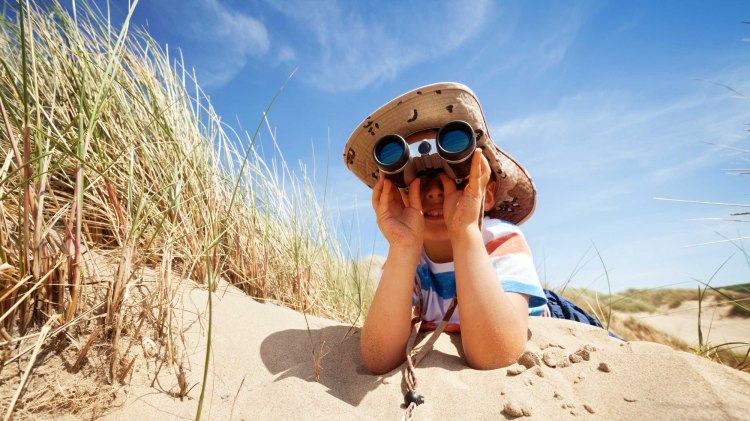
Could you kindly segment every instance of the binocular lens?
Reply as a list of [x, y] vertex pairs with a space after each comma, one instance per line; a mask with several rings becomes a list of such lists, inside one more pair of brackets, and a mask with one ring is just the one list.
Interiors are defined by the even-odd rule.
[[398, 135], [385, 135], [377, 141], [373, 151], [374, 158], [380, 169], [389, 172], [398, 171], [409, 161], [409, 152], [408, 145], [404, 139]]
[[437, 132], [436, 141], [440, 156], [444, 159], [450, 162], [462, 162], [471, 156], [476, 147], [476, 140], [473, 129], [467, 122], [457, 120], [446, 124]]
[[394, 163], [398, 161], [404, 151], [404, 146], [401, 142], [393, 141], [387, 141], [382, 143], [376, 152], [376, 157], [381, 163], [385, 165], [389, 165]]
[[461, 152], [469, 147], [472, 135], [461, 129], [453, 129], [443, 133], [441, 140], [441, 146], [446, 152], [453, 153]]

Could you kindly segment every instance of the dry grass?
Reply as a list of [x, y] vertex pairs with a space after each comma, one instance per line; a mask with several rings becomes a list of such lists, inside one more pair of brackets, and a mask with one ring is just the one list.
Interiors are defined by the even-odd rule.
[[692, 351], [686, 343], [675, 337], [655, 329], [648, 325], [629, 315], [614, 314], [611, 326], [611, 330], [627, 340], [634, 341], [646, 341], [658, 343], [670, 346], [674, 349], [684, 351]]
[[[698, 299], [698, 293], [696, 289], [673, 288], [630, 289], [610, 295], [584, 288], [567, 288], [565, 293], [573, 302], [581, 302], [594, 309], [597, 301], [608, 304], [611, 298], [611, 307], [614, 312], [626, 313], [666, 311], [677, 308], [685, 301], [694, 301]], [[730, 315], [738, 317], [750, 317], [750, 312], [747, 308], [750, 304], [750, 293], [738, 288], [728, 288], [708, 289], [705, 293], [704, 299], [713, 303], [718, 303], [722, 305], [731, 306]]]
[[[222, 122], [187, 69], [143, 31], [130, 29], [129, 19], [115, 28], [92, 3], [79, 1], [73, 17], [56, 0], [4, 2], [0, 28], [0, 144], [4, 153], [0, 161], [0, 355], [4, 388], [19, 392], [16, 406], [3, 396], [0, 411], [37, 416], [39, 411], [75, 413], [90, 406], [90, 401], [49, 400], [40, 408], [33, 381], [24, 386], [22, 376], [53, 355], [71, 355], [62, 364], [70, 372], [95, 370], [93, 377], [114, 385], [127, 382], [145, 338], [157, 345], [158, 353], [143, 356], [177, 367], [179, 339], [172, 307], [178, 279], [191, 278], [212, 288], [221, 277], [252, 296], [315, 314], [357, 323], [368, 299], [369, 287], [364, 281], [368, 269], [351, 262], [339, 247], [333, 226], [308, 179], [296, 176], [276, 153], [266, 158], [252, 148], [265, 121], [260, 121], [254, 133], [237, 134]], [[155, 282], [145, 282], [144, 271], [154, 271]], [[39, 333], [42, 326], [50, 328], [43, 340]], [[98, 268], [113, 268], [111, 273], [97, 273]]]
[[740, 288], [733, 288], [714, 290], [707, 287], [698, 291], [683, 289], [654, 289], [638, 290], [632, 289], [610, 296], [588, 289], [568, 288], [564, 291], [565, 297], [577, 304], [593, 315], [604, 325], [604, 310], [612, 298], [610, 331], [629, 341], [648, 341], [667, 345], [674, 349], [693, 353], [745, 372], [750, 372], [750, 350], [747, 342], [712, 344], [703, 341], [702, 332], [698, 332], [699, 342], [694, 348], [678, 338], [651, 326], [633, 317], [631, 313], [652, 312], [668, 313], [676, 309], [685, 301], [696, 302], [701, 309], [713, 306], [731, 306], [727, 316], [734, 316], [733, 309], [738, 308], [745, 312], [750, 295]]

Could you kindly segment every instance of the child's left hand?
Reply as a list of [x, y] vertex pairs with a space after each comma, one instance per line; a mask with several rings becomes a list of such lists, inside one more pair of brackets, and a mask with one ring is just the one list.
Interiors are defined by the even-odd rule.
[[440, 175], [444, 193], [443, 212], [446, 225], [450, 232], [458, 233], [472, 226], [478, 226], [478, 221], [482, 217], [484, 209], [484, 197], [486, 188], [490, 180], [491, 169], [487, 160], [483, 154], [481, 148], [477, 148], [472, 158], [469, 178], [467, 184], [463, 190], [458, 189], [454, 181], [444, 174]]

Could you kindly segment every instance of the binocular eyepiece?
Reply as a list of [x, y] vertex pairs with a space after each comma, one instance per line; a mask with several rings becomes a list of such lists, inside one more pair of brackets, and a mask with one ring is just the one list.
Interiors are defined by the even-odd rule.
[[476, 147], [476, 137], [472, 126], [463, 121], [458, 120], [447, 123], [439, 129], [435, 139], [423, 140], [409, 145], [401, 135], [391, 134], [383, 136], [377, 140], [373, 148], [373, 155], [376, 163], [381, 172], [399, 188], [405, 188], [416, 178], [436, 175], [442, 171], [459, 185], [467, 179], [470, 172], [471, 158]]

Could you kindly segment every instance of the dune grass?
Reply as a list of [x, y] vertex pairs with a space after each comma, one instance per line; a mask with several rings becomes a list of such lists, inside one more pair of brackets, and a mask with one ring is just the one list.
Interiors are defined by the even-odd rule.
[[[707, 340], [710, 334], [710, 327], [705, 333], [701, 320], [703, 311], [708, 308], [718, 307], [728, 309], [724, 317], [747, 319], [750, 315], [750, 284], [742, 284], [720, 287], [711, 287], [711, 282], [732, 256], [723, 262], [714, 272], [708, 281], [692, 279], [698, 286], [697, 290], [684, 288], [670, 288], [671, 285], [645, 289], [632, 288], [616, 293], [611, 293], [611, 281], [604, 259], [596, 246], [592, 245], [576, 264], [570, 275], [561, 286], [547, 285], [594, 316], [602, 326], [628, 340], [645, 340], [664, 344], [679, 350], [688, 351], [745, 372], [750, 372], [750, 339], [736, 342], [712, 343]], [[686, 310], [698, 310], [696, 321], [696, 335], [698, 339], [696, 344], [690, 345], [633, 317], [633, 313], [655, 313], [666, 314], [685, 310], [681, 308], [685, 302], [695, 303], [694, 307]], [[587, 287], [579, 288], [572, 286], [581, 270], [592, 261], [594, 257], [598, 258], [603, 272], [587, 285], [606, 279], [608, 294]], [[731, 242], [739, 250], [750, 268], [750, 255], [746, 251], [741, 240], [735, 240]]]
[[[220, 119], [184, 62], [129, 22], [136, 0], [123, 23], [112, 25], [108, 10], [99, 10], [94, 2], [78, 1], [72, 14], [56, 0], [4, 2], [0, 26], [0, 87], [2, 159], [0, 169], [0, 368], [36, 353], [36, 347], [74, 348], [78, 356], [71, 372], [94, 363], [85, 355], [95, 349], [106, 356], [106, 366], [98, 367], [101, 378], [112, 384], [125, 382], [134, 363], [134, 338], [148, 334], [160, 349], [157, 359], [164, 359], [179, 375], [185, 372], [178, 358], [179, 334], [173, 309], [179, 280], [190, 278], [215, 292], [219, 280], [227, 281], [259, 300], [277, 303], [309, 313], [357, 324], [369, 300], [368, 269], [349, 258], [336, 239], [335, 222], [329, 216], [311, 180], [292, 171], [275, 150], [267, 156], [257, 151], [267, 116], [260, 116], [254, 133], [238, 133]], [[114, 267], [110, 277], [96, 273], [102, 262]], [[24, 404], [24, 383], [19, 381], [17, 404]], [[11, 415], [15, 405], [2, 401], [2, 410]], [[144, 277], [145, 271], [156, 271], [156, 277]], [[41, 336], [42, 325], [50, 330]]]
[[[729, 308], [725, 317], [746, 318], [750, 304], [750, 292], [745, 284], [717, 288], [710, 285], [711, 281], [724, 265], [719, 266], [707, 283], [696, 279], [698, 290], [692, 289], [660, 287], [645, 289], [630, 289], [617, 293], [604, 294], [588, 288], [576, 288], [571, 286], [582, 260], [562, 287], [553, 288], [594, 316], [603, 326], [627, 340], [642, 340], [655, 342], [667, 345], [675, 349], [690, 352], [743, 371], [750, 372], [750, 338], [746, 341], [722, 343], [715, 344], [707, 340], [710, 330], [705, 332], [701, 323], [702, 313], [706, 308], [717, 307]], [[698, 310], [696, 325], [697, 343], [692, 345], [652, 327], [632, 315], [636, 313], [652, 313], [667, 314], [683, 310], [679, 307], [686, 303], [696, 303], [692, 310]], [[603, 260], [597, 250], [597, 255], [605, 271], [608, 287], [610, 283]]]
[[[606, 322], [606, 316], [610, 316], [609, 330], [628, 340], [649, 341], [664, 344], [678, 350], [694, 353], [745, 372], [750, 372], [750, 342], [711, 343], [707, 340], [711, 330], [704, 331], [701, 322], [701, 312], [712, 307], [731, 307], [726, 316], [739, 317], [733, 312], [737, 307], [743, 310], [750, 299], [750, 294], [733, 295], [729, 299], [724, 290], [713, 291], [710, 287], [703, 287], [696, 290], [670, 288], [630, 289], [622, 293], [607, 295], [590, 289], [568, 287], [564, 293], [565, 297], [574, 302], [593, 315], [603, 326]], [[649, 325], [640, 320], [636, 314], [649, 313], [668, 314], [672, 312], [684, 310], [676, 308], [686, 302], [697, 303], [692, 310], [699, 309], [699, 314], [696, 323], [697, 343], [691, 345], [682, 340]], [[606, 306], [609, 299], [613, 301], [610, 309]], [[607, 309], [607, 313], [602, 313], [602, 309]]]
[[[698, 301], [698, 294], [695, 289], [659, 287], [659, 288], [638, 289], [632, 288], [614, 294], [604, 294], [588, 288], [570, 288], [568, 295], [577, 302], [595, 303], [597, 299], [606, 303], [611, 299], [611, 305], [612, 311], [623, 313], [630, 313], [647, 312], [652, 313], [662, 310], [668, 310], [677, 308], [686, 301]], [[706, 291], [703, 299], [711, 305], [723, 305], [730, 306], [729, 315], [736, 317], [749, 317], [750, 315], [744, 307], [746, 302], [750, 304], [750, 293], [721, 287], [714, 290], [710, 289]]]

